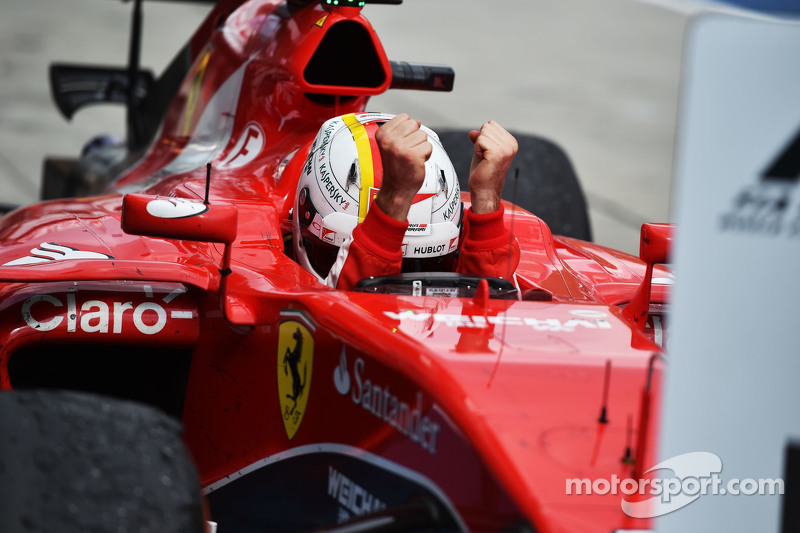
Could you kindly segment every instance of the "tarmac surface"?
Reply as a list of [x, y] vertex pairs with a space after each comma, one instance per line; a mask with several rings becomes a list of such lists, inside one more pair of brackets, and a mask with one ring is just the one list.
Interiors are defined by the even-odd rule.
[[[560, 144], [570, 156], [588, 199], [595, 242], [637, 254], [640, 224], [647, 221], [668, 222], [683, 35], [696, 2], [676, 1], [678, 8], [666, 9], [663, 2], [626, 0], [504, 0], [498, 3], [469, 0], [406, 0], [402, 6], [372, 5], [365, 8], [391, 60], [447, 64], [457, 71], [454, 92], [441, 94], [413, 91], [391, 91], [370, 101], [369, 109], [395, 113], [406, 112], [432, 127], [474, 128], [492, 118], [509, 129], [548, 138]], [[0, 0], [0, 203], [26, 204], [36, 201], [44, 155], [76, 156], [87, 139], [103, 131], [124, 136], [124, 108], [100, 105], [82, 110], [68, 124], [58, 113], [50, 97], [47, 69], [51, 61], [123, 66], [127, 61], [131, 3], [96, 0]], [[204, 5], [145, 2], [142, 65], [159, 74], [209, 10]]]

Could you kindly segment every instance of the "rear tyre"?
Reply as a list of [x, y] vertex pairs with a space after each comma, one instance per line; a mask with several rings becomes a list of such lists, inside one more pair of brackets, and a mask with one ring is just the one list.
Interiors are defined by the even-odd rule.
[[202, 533], [204, 527], [202, 503], [198, 478], [189, 455], [180, 439], [181, 427], [179, 422], [158, 410], [140, 404], [87, 394], [58, 391], [29, 390], [0, 393], [0, 495], [0, 531], [10, 533], [38, 531], [79, 532], [95, 531], [180, 532]]
[[[592, 236], [586, 201], [577, 176], [567, 155], [558, 145], [544, 138], [512, 132], [518, 142], [519, 149], [507, 176], [502, 194], [503, 198], [527, 210], [543, 219], [548, 225], [553, 233], [590, 241]], [[473, 149], [466, 130], [441, 129], [436, 131], [456, 170], [462, 190], [468, 191], [468, 178]], [[519, 168], [519, 178], [515, 186], [514, 173]]]

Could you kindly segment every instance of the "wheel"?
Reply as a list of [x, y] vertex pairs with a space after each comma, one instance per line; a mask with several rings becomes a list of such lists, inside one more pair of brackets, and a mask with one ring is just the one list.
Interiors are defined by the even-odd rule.
[[178, 421], [156, 409], [137, 403], [82, 393], [36, 390], [0, 392], [0, 531], [11, 533], [39, 531], [44, 532], [131, 531], [156, 533], [161, 531], [202, 533], [204, 529], [202, 500], [198, 478], [191, 459], [180, 438], [181, 426]]
[[[518, 142], [519, 149], [506, 179], [503, 191], [503, 198], [527, 210], [543, 219], [551, 229], [552, 233], [592, 241], [591, 228], [585, 198], [579, 182], [568, 156], [558, 145], [544, 138], [512, 132]], [[466, 130], [441, 129], [436, 131], [456, 170], [462, 190], [468, 191], [468, 178], [473, 149]], [[519, 168], [519, 177], [515, 187], [515, 168]]]

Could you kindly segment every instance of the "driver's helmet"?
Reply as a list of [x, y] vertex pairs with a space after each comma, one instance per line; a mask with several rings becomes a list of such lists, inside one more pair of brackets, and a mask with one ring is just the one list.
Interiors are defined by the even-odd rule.
[[[294, 246], [296, 260], [305, 268], [323, 278], [327, 276], [341, 246], [366, 215], [382, 183], [383, 170], [375, 136], [379, 127], [395, 115], [380, 113], [361, 113], [334, 117], [323, 124], [311, 146], [299, 179], [293, 212]], [[433, 148], [432, 154], [425, 164], [426, 176], [408, 214], [409, 225], [402, 244], [403, 258], [403, 271], [450, 271], [458, 246], [463, 213], [459, 183], [453, 166], [436, 134], [427, 127], [421, 126]]]

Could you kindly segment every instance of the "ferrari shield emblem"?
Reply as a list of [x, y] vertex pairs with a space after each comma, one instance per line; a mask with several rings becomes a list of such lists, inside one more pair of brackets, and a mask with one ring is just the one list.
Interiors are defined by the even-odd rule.
[[312, 331], [305, 324], [295, 320], [287, 320], [280, 323], [277, 356], [277, 380], [279, 399], [284, 426], [289, 439], [293, 438], [302, 422], [307, 405], [312, 373], [314, 342]]

